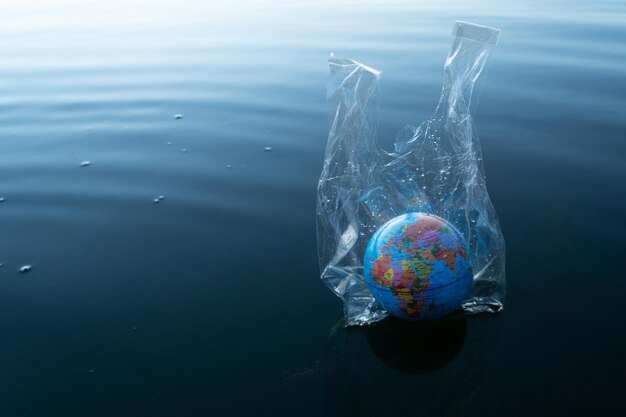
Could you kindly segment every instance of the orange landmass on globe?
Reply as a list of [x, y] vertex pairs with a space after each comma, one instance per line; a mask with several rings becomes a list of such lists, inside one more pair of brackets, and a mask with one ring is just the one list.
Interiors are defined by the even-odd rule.
[[[415, 243], [421, 239], [421, 235], [429, 231], [435, 231], [439, 229], [439, 224], [433, 222], [422, 221], [408, 225], [403, 235], [404, 238], [410, 240], [410, 242]], [[413, 244], [416, 249], [417, 245]]]
[[435, 259], [440, 261], [445, 262], [448, 267], [452, 272], [456, 272], [455, 270], [456, 256], [457, 251], [454, 249], [445, 249], [439, 248], [435, 255]]
[[385, 287], [391, 287], [393, 280], [393, 271], [390, 267], [391, 255], [387, 254], [382, 254], [376, 260], [372, 267], [372, 277], [375, 281], [378, 284]]

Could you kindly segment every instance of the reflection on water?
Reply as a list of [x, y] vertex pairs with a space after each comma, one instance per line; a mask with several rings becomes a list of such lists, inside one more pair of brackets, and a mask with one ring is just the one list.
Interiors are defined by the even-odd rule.
[[364, 328], [344, 328], [341, 321], [331, 332], [324, 357], [325, 415], [373, 416], [392, 415], [440, 416], [458, 416], [465, 413], [473, 396], [480, 391], [489, 355], [498, 341], [499, 317], [479, 317], [470, 319], [459, 318], [422, 323], [410, 323], [389, 319], [377, 325]]
[[367, 340], [370, 347], [377, 357], [390, 367], [401, 372], [412, 373], [425, 373], [434, 371], [443, 367], [454, 359], [460, 351], [464, 344], [467, 328], [467, 318], [459, 318], [426, 322], [406, 322], [390, 319], [380, 325], [371, 326], [366, 329]]

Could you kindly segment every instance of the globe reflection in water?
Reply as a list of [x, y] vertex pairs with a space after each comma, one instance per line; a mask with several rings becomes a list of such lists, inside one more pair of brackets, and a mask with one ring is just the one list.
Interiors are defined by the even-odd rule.
[[462, 349], [467, 331], [467, 319], [459, 318], [422, 322], [409, 322], [391, 318], [379, 324], [370, 326], [366, 329], [368, 343], [373, 353], [385, 364], [398, 371], [409, 373], [425, 373], [434, 371], [443, 367], [454, 359]]
[[381, 417], [385, 415], [456, 416], [465, 414], [473, 396], [480, 391], [489, 351], [497, 345], [499, 317], [452, 317], [427, 321], [408, 321], [391, 317], [371, 326], [345, 328], [343, 320], [336, 324], [330, 334], [323, 359], [319, 365], [324, 371], [324, 411], [327, 416]]

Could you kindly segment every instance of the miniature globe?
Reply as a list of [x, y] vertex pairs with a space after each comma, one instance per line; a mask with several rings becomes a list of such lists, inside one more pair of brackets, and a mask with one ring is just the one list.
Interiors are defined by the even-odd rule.
[[422, 320], [442, 317], [452, 313], [470, 293], [473, 279], [466, 241], [460, 233], [449, 223], [438, 216], [422, 213], [408, 213], [390, 220], [377, 230], [368, 243], [364, 258], [364, 271], [365, 281], [374, 298], [386, 311], [399, 318], [411, 320]]

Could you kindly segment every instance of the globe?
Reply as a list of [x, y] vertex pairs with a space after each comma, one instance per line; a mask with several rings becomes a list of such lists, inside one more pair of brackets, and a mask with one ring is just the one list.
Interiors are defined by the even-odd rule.
[[394, 218], [383, 225], [374, 233], [367, 246], [364, 257], [364, 270], [365, 282], [376, 301], [389, 313], [399, 318], [411, 320], [423, 320], [443, 317], [452, 313], [470, 293], [473, 279], [467, 244], [461, 233], [445, 220], [435, 215], [423, 213], [407, 213]]

